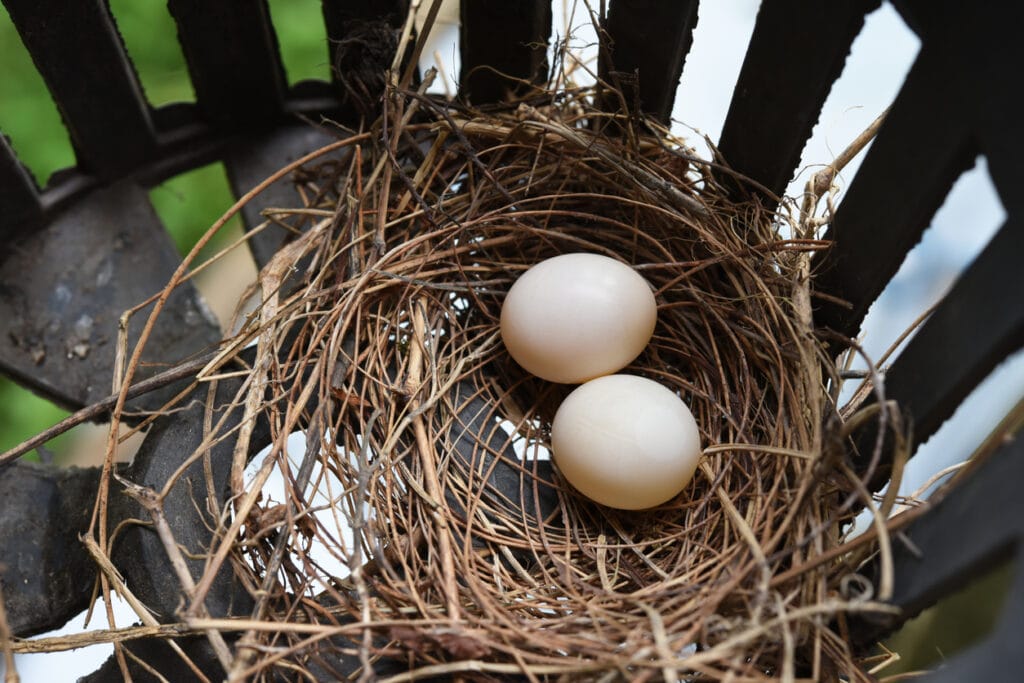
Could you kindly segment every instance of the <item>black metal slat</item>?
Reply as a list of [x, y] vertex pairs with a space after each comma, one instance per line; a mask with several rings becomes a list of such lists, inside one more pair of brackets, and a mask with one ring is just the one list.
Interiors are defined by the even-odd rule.
[[946, 60], [945, 71], [951, 76], [949, 85], [954, 86], [959, 98], [972, 106], [975, 115], [971, 117], [981, 152], [987, 157], [989, 174], [1009, 215], [1024, 216], [1024, 194], [1020, 190], [1024, 177], [1024, 164], [1020, 163], [1024, 150], [1024, 121], [1019, 113], [1019, 91], [1015, 88], [1001, 85], [1019, 81], [1020, 66], [1024, 58], [1024, 44], [1020, 42], [1019, 29], [1024, 23], [1024, 3], [966, 3], [944, 0], [939, 12], [928, 3], [922, 8], [935, 12], [926, 26], [927, 38], [935, 44], [949, 46], [943, 53]]
[[[33, 231], [7, 247], [11, 255], [0, 263], [0, 319], [5, 321], [5, 334], [0, 337], [0, 369], [28, 387], [68, 407], [82, 407], [110, 394], [120, 315], [162, 289], [181, 260], [143, 190], [127, 179], [80, 196], [73, 206], [59, 213], [45, 229]], [[172, 294], [145, 350], [140, 379], [166, 369], [165, 365], [213, 347], [221, 337], [218, 326], [189, 282]], [[173, 387], [133, 401], [133, 408], [159, 406]], [[129, 345], [134, 346], [150, 307], [131, 318]]]
[[[1024, 530], [1024, 497], [1019, 496], [1019, 485], [1024, 479], [1024, 440], [1018, 438], [1008, 442], [925, 515], [904, 531], [911, 544], [898, 541], [894, 546], [894, 593], [890, 602], [904, 610], [907, 617], [915, 615], [944, 595], [954, 586], [1007, 558]], [[992, 524], [996, 519], [1005, 519], [1008, 524]]]
[[20, 162], [5, 136], [0, 132], [0, 238], [6, 242], [13, 236], [23, 231], [26, 225], [34, 224], [41, 218], [42, 210], [40, 198], [34, 181], [28, 171]]
[[759, 182], [776, 195], [781, 196], [791, 178], [833, 83], [841, 73], [852, 43], [863, 25], [865, 15], [879, 6], [881, 0], [844, 0], [840, 2], [816, 2], [812, 0], [766, 0], [761, 6], [719, 142], [720, 153], [733, 169]]
[[198, 104], [206, 118], [216, 125], [253, 125], [280, 115], [286, 87], [286, 79], [266, 1], [232, 0], [211, 3], [203, 0], [169, 0], [168, 7], [178, 26], [178, 35], [195, 89]]
[[70, 2], [63, 0], [3, 0], [11, 18], [55, 100], [70, 134], [81, 169], [104, 178], [116, 177], [136, 167], [149, 158], [155, 150], [155, 139], [149, 109], [106, 4], [101, 0]]
[[408, 0], [322, 0], [322, 7], [327, 34], [332, 66], [336, 63], [335, 59], [339, 45], [346, 38], [352, 36], [358, 26], [365, 23], [382, 21], [397, 29], [401, 27], [409, 7]]
[[[616, 87], [622, 94], [629, 109], [652, 115], [666, 125], [670, 119], [676, 92], [686, 56], [692, 44], [693, 31], [698, 19], [698, 0], [673, 1], [617, 0], [612, 2], [603, 29], [608, 39], [601, 42], [599, 62], [599, 76], [602, 81]], [[618, 98], [604, 103], [606, 109], [618, 109]]]
[[1005, 224], [971, 266], [964, 272], [952, 290], [899, 356], [887, 374], [885, 384], [887, 396], [896, 400], [912, 419], [915, 446], [927, 440], [953, 412], [957, 406], [988, 373], [1011, 353], [1024, 346], [1024, 306], [1019, 299], [1024, 292], [1019, 269], [1024, 261], [1024, 223], [1011, 221]]
[[463, 0], [460, 7], [461, 18], [460, 39], [460, 93], [478, 105], [504, 100], [509, 92], [522, 92], [523, 88], [515, 79], [536, 84], [545, 82], [548, 74], [547, 46], [552, 26], [551, 3], [540, 0], [510, 0], [506, 2], [492, 2], [488, 0]]
[[[332, 80], [340, 85], [352, 97], [363, 100], [372, 99], [384, 86], [384, 71], [390, 67], [394, 57], [394, 47], [397, 43], [398, 33], [406, 17], [409, 6], [408, 0], [321, 0], [327, 35]], [[365, 108], [363, 104], [355, 104], [356, 109]]]
[[[224, 160], [230, 184], [235, 195], [240, 197], [287, 164], [338, 139], [329, 132], [307, 125], [279, 129], [230, 148]], [[273, 184], [246, 204], [241, 211], [246, 228], [251, 230], [266, 220], [261, 211], [268, 207], [284, 207], [300, 205], [300, 198], [289, 175]], [[280, 248], [290, 234], [284, 227], [271, 225], [249, 240], [248, 245], [258, 266], [263, 267]], [[346, 152], [337, 152], [335, 157]]]
[[3, 593], [8, 624], [16, 636], [25, 637], [59, 627], [88, 606], [91, 596], [96, 567], [78, 537], [87, 530], [100, 473], [98, 468], [65, 468], [18, 462], [0, 469], [0, 498], [5, 508], [0, 518], [0, 546], [3, 550], [3, 560], [0, 564], [0, 589]]
[[[869, 646], [924, 609], [1018, 552], [1024, 532], [1024, 498], [1019, 494], [1020, 482], [1024, 480], [1024, 440], [1018, 436], [1003, 445], [934, 507], [893, 539], [893, 594], [889, 602], [903, 611], [899, 615], [867, 618], [856, 623], [854, 641]], [[984, 647], [1003, 648], [1006, 636], [1018, 642], [1024, 623], [1024, 566], [1018, 566], [1016, 581], [1004, 610], [1002, 622]], [[993, 662], [1002, 671], [1020, 670], [1024, 652], [1018, 647], [1011, 657], [1000, 658]], [[979, 675], [950, 678], [947, 671], [933, 680], [1005, 680]], [[976, 666], [985, 664], [970, 652], [970, 662], [953, 660], [953, 672], [965, 665]], [[867, 570], [877, 575], [878, 561]]]
[[[994, 631], [988, 634], [984, 641], [961, 652], [946, 661], [935, 671], [919, 679], [923, 683], [961, 683], [965, 681], [982, 681], [993, 682], [1018, 680], [1020, 672], [1024, 667], [1024, 650], [1021, 646], [1021, 635], [1024, 631], [1024, 568], [1018, 563], [1015, 576]], [[1020, 553], [1020, 540], [1018, 539], [1016, 552]], [[1021, 475], [1018, 471], [1018, 482]]]
[[868, 309], [898, 269], [908, 252], [918, 241], [957, 177], [973, 163], [976, 149], [969, 128], [969, 112], [947, 96], [947, 75], [942, 72], [943, 61], [933, 59], [927, 45], [921, 52], [876, 139], [853, 181], [824, 239], [832, 241], [830, 249], [816, 265], [816, 290], [848, 302], [848, 306], [821, 300], [817, 301], [816, 324], [850, 336], [855, 335]]
[[[1022, 48], [1017, 35], [1024, 13], [1018, 3], [963, 3], [952, 0], [896, 0], [903, 16], [924, 41], [924, 49], [899, 99], [904, 106], [893, 111], [884, 131], [886, 152], [880, 152], [881, 135], [857, 177], [859, 205], [852, 204], [853, 187], [834, 224], [838, 255], [852, 255], [840, 274], [826, 271], [826, 286], [854, 301], [853, 312], [827, 308], [819, 318], [850, 334], [856, 328], [868, 306], [897, 267], [957, 173], [969, 163], [975, 149], [989, 158], [989, 170], [1010, 218], [961, 277], [886, 374], [886, 390], [910, 415], [915, 446], [929, 438], [984, 376], [1013, 351], [1024, 346], [1024, 309], [1021, 305], [1019, 268], [1024, 255], [1024, 200], [1018, 190], [1023, 174], [1019, 159], [1024, 147], [1024, 127], [1015, 112], [1016, 92], [994, 85], [1015, 80]], [[1018, 489], [1024, 477], [1024, 440], [1018, 432], [925, 515], [898, 536], [894, 548], [894, 593], [890, 601], [904, 612], [894, 619], [863, 620], [855, 630], [855, 639], [866, 648], [907, 619], [975, 579], [1011, 555], [1016, 555], [1015, 577], [994, 630], [979, 643], [948, 660], [923, 679], [933, 683], [973, 680], [1016, 680], [1024, 664], [1020, 636], [1024, 629], [1024, 568], [1019, 561], [1024, 530], [1024, 507]], [[885, 220], [881, 212], [896, 213], [903, 231], [869, 230], [869, 202], [876, 202], [875, 220]], [[900, 166], [900, 147], [909, 139], [917, 140], [913, 148]], [[919, 98], [915, 116], [907, 116], [904, 99]], [[896, 190], [905, 189], [910, 179], [914, 193], [883, 192], [886, 179]], [[850, 216], [860, 233], [845, 234]], [[871, 483], [874, 489], [884, 483], [884, 472]], [[842, 262], [835, 253], [828, 260]]]

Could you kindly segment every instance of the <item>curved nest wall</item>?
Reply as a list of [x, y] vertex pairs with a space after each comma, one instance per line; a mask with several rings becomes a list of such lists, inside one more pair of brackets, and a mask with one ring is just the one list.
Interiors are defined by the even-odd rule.
[[[838, 412], [833, 354], [812, 326], [810, 285], [814, 252], [823, 248], [808, 213], [791, 224], [751, 202], [732, 201], [717, 179], [732, 176], [665, 133], [609, 137], [593, 130], [596, 115], [582, 95], [485, 114], [443, 106], [414, 94], [392, 96], [379, 129], [340, 140], [293, 175], [307, 205], [267, 214], [297, 233], [260, 273], [261, 306], [203, 374], [209, 383], [253, 341], [256, 357], [233, 401], [246, 407], [230, 481], [233, 509], [214, 521], [218, 542], [255, 602], [253, 627], [243, 633], [234, 673], [289, 672], [334, 661], [396, 672], [396, 681], [429, 674], [593, 679], [638, 678], [768, 680], [841, 674], [849, 680], [868, 680], [844, 633], [847, 615], [884, 610], [865, 589], [856, 568], [877, 549], [873, 533], [848, 542], [844, 530], [870, 496], [846, 462], [850, 427], [873, 416]], [[569, 251], [604, 254], [635, 267], [655, 290], [659, 319], [652, 342], [625, 371], [654, 379], [678, 393], [692, 407], [705, 449], [695, 479], [678, 497], [654, 509], [628, 513], [593, 504], [565, 484], [546, 453], [554, 409], [571, 388], [529, 376], [508, 357], [497, 330], [503, 295], [518, 275], [542, 259]], [[256, 422], [265, 425], [272, 447], [249, 479], [242, 472]], [[267, 499], [260, 489], [275, 470], [286, 484], [284, 500]], [[305, 431], [307, 448], [288, 452], [288, 434]], [[205, 442], [229, 436], [210, 419]]]

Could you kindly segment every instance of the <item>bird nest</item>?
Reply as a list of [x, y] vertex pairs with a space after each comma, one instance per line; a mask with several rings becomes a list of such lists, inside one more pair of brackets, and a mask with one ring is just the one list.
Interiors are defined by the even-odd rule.
[[[236, 469], [231, 480], [234, 516], [224, 522], [237, 572], [254, 597], [259, 624], [242, 635], [234, 665], [237, 674], [316, 666], [351, 672], [390, 672], [399, 680], [430, 674], [594, 679], [635, 678], [765, 680], [836, 676], [868, 680], [844, 630], [848, 615], [879, 610], [856, 570], [878, 545], [845, 539], [853, 515], [869, 501], [863, 478], [847, 465], [849, 426], [834, 402], [839, 381], [833, 357], [811, 323], [811, 263], [822, 244], [809, 214], [790, 222], [755, 201], [736, 199], [744, 182], [663, 131], [611, 136], [597, 129], [630, 130], [631, 120], [599, 118], [587, 91], [482, 114], [452, 107], [414, 93], [393, 91], [377, 127], [327, 147], [294, 174], [307, 205], [267, 215], [297, 232], [264, 269], [259, 282], [260, 304], [228, 348], [258, 344], [245, 395], [247, 416], [267, 419], [271, 447], [248, 480]], [[571, 388], [533, 378], [510, 359], [498, 335], [502, 298], [519, 274], [543, 259], [567, 252], [601, 253], [631, 265], [653, 286], [659, 308], [651, 344], [625, 371], [653, 379], [681, 395], [694, 412], [705, 449], [695, 478], [678, 497], [654, 509], [630, 513], [602, 507], [574, 492], [548, 458], [549, 430], [556, 408]], [[284, 500], [273, 500], [260, 490], [275, 471], [285, 483]], [[289, 447], [288, 436], [303, 432], [306, 448]]]
[[[204, 634], [235, 677], [380, 675], [403, 681], [430, 675], [486, 678], [727, 680], [870, 679], [846, 632], [849, 616], [886, 611], [857, 572], [880, 549], [885, 586], [887, 500], [878, 511], [864, 483], [871, 475], [850, 466], [851, 428], [882, 416], [879, 435], [896, 421], [886, 404], [836, 406], [841, 379], [831, 350], [812, 322], [812, 267], [829, 210], [814, 216], [825, 181], [792, 217], [764, 208], [747, 182], [655, 126], [598, 112], [590, 89], [550, 94], [484, 113], [393, 88], [373, 129], [349, 134], [284, 170], [296, 182], [304, 206], [267, 210], [268, 224], [285, 225], [293, 235], [259, 273], [256, 311], [239, 318], [238, 331], [198, 376], [211, 397], [228, 377], [245, 377], [231, 400], [245, 418], [227, 426], [208, 411], [197, 461], [210, 446], [231, 438], [234, 457], [224, 510], [207, 516], [215, 543], [204, 549], [206, 572], [197, 581], [175, 564], [186, 597], [181, 628]], [[651, 344], [623, 371], [653, 379], [682, 396], [696, 417], [704, 450], [694, 479], [679, 496], [653, 509], [625, 512], [597, 505], [572, 490], [548, 455], [550, 424], [570, 388], [533, 378], [509, 358], [498, 333], [503, 297], [517, 277], [539, 260], [569, 252], [601, 253], [634, 267], [655, 290], [658, 318]], [[219, 570], [228, 566], [250, 601], [249, 620], [212, 619], [201, 608]], [[865, 506], [877, 513], [872, 531], [850, 540], [852, 517]], [[128, 482], [128, 490], [150, 510], [160, 534], [159, 498]], [[175, 539], [161, 538], [173, 559]]]

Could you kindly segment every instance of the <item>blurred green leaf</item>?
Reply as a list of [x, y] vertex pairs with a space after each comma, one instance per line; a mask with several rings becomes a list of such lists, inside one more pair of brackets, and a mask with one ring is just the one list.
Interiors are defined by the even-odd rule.
[[195, 100], [194, 90], [188, 76], [186, 61], [177, 38], [176, 26], [165, 2], [130, 0], [108, 0], [110, 8], [149, 103], [155, 107], [174, 102]]
[[[224, 166], [218, 163], [198, 168], [171, 178], [150, 191], [149, 196], [154, 207], [175, 243], [180, 254], [186, 254], [211, 225], [235, 202], [230, 190]], [[214, 249], [223, 241], [219, 237], [225, 232], [221, 231], [211, 244]], [[239, 222], [237, 217], [231, 221]]]
[[[50, 402], [21, 387], [7, 378], [0, 376], [0, 404], [3, 408], [0, 412], [0, 453], [13, 447], [66, 417], [69, 413]], [[46, 448], [58, 454], [62, 453], [69, 444], [69, 434], [62, 434], [47, 444]], [[28, 460], [38, 461], [38, 456], [33, 452], [23, 457]]]
[[291, 84], [308, 79], [330, 80], [329, 53], [320, 0], [270, 0], [269, 6], [288, 80]]

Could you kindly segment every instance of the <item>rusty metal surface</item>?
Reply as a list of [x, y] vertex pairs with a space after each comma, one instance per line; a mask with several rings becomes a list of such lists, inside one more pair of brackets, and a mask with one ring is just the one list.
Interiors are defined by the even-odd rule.
[[[194, 579], [198, 581], [214, 539], [211, 531], [219, 523], [211, 511], [222, 509], [226, 496], [235, 440], [229, 437], [220, 440], [183, 471], [163, 499], [162, 509], [175, 540], [193, 558], [186, 561]], [[204, 437], [204, 418], [210, 386], [204, 383], [183, 403], [184, 409], [155, 420], [124, 478], [136, 485], [161, 490], [188, 458], [199, 449]], [[179, 606], [186, 604], [179, 578], [173, 574], [166, 552], [152, 527], [133, 525], [125, 529], [114, 547], [113, 558], [134, 594], [162, 621], [172, 621]], [[220, 573], [205, 603], [207, 611], [214, 617], [247, 615], [252, 607], [251, 598], [235, 581], [228, 562]], [[229, 433], [241, 422], [243, 406], [234, 400], [243, 380], [236, 377], [219, 382], [212, 406], [213, 425], [223, 420], [224, 433]], [[150, 514], [124, 492], [112, 499], [118, 519], [150, 519]], [[262, 447], [268, 439], [265, 430], [258, 426], [253, 438], [254, 449]], [[208, 484], [206, 475], [207, 467], [212, 476]]]
[[[4, 321], [6, 334], [0, 336], [0, 367], [23, 384], [65, 406], [78, 407], [99, 400], [111, 392], [119, 319], [123, 312], [162, 290], [180, 260], [143, 191], [127, 181], [94, 191], [46, 226], [7, 246], [0, 267], [0, 318]], [[192, 286], [187, 284], [171, 296], [143, 357], [150, 365], [142, 369], [140, 378], [154, 374], [172, 363], [211, 347], [220, 338], [219, 328]], [[137, 340], [146, 316], [135, 316], [130, 327], [130, 344]], [[157, 392], [133, 405], [155, 407], [167, 392]]]
[[[620, 0], [611, 4], [603, 27], [610, 41], [601, 45], [598, 67], [600, 79], [618, 88], [621, 92], [627, 108], [636, 113], [642, 112], [653, 116], [663, 124], [669, 124], [677, 88], [687, 54], [692, 44], [693, 33], [698, 19], [698, 2], [694, 0]], [[619, 101], [606, 101], [605, 106], [612, 109], [619, 109]]]

